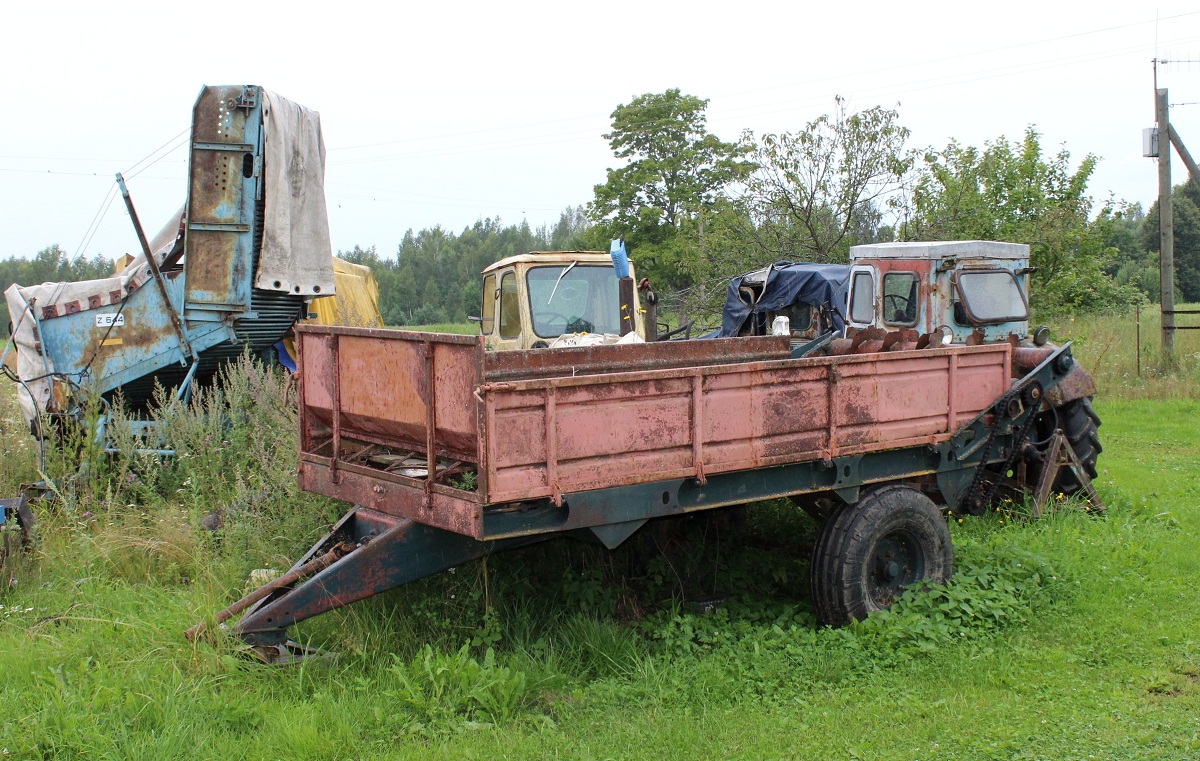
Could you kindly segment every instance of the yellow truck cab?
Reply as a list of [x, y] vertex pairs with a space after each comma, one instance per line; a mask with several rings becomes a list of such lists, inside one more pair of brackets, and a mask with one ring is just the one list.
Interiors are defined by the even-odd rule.
[[484, 269], [480, 325], [486, 351], [550, 348], [561, 336], [576, 334], [612, 336], [611, 341], [632, 332], [647, 340], [631, 262], [630, 277], [618, 279], [609, 253], [600, 251], [562, 251], [558, 252], [533, 252], [505, 258]]

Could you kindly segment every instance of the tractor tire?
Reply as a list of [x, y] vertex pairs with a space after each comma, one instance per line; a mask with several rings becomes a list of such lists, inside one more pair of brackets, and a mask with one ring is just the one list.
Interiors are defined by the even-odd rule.
[[948, 527], [940, 509], [925, 495], [911, 487], [896, 484], [874, 489], [855, 504], [838, 506], [822, 523], [814, 549], [810, 570], [810, 586], [817, 618], [821, 624], [838, 626], [867, 617], [871, 612], [888, 608], [907, 588], [920, 581], [945, 582], [953, 573], [953, 554]]
[[[1062, 431], [1090, 479], [1098, 477], [1097, 460], [1102, 449], [1097, 431], [1102, 422], [1092, 408], [1091, 397], [1084, 397], [1065, 403], [1047, 415], [1045, 422], [1039, 424], [1043, 441], [1047, 441], [1056, 424]], [[1059, 470], [1053, 489], [1057, 493], [1070, 495], [1080, 490], [1082, 485], [1070, 469], [1064, 467]], [[1036, 478], [1031, 482], [1037, 484]]]

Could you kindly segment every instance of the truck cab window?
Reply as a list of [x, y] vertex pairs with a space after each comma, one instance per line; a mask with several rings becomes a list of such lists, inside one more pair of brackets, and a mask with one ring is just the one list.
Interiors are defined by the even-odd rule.
[[870, 324], [874, 322], [874, 298], [873, 277], [870, 272], [860, 271], [853, 275], [850, 309], [850, 321], [857, 324]]
[[808, 331], [812, 326], [812, 314], [814, 309], [811, 305], [798, 303], [794, 302], [782, 313], [789, 318], [790, 330], [794, 332], [799, 332]]
[[510, 271], [503, 274], [500, 287], [500, 312], [499, 329], [500, 337], [506, 339], [514, 339], [519, 337], [521, 332], [520, 305], [516, 279], [514, 273]]
[[997, 323], [1028, 319], [1028, 306], [1014, 275], [1006, 270], [960, 271], [957, 280], [957, 292], [966, 316], [972, 323]]
[[620, 317], [618, 283], [611, 266], [580, 265], [532, 267], [526, 275], [529, 294], [529, 305], [534, 334], [543, 338], [553, 338], [566, 333], [619, 333]]
[[882, 302], [884, 324], [909, 326], [917, 324], [917, 313], [918, 281], [915, 272], [890, 272], [883, 275], [882, 286], [883, 293]]

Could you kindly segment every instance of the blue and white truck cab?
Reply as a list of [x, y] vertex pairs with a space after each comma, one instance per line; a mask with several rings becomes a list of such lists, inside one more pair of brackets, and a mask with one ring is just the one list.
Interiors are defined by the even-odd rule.
[[1005, 341], [1027, 342], [1029, 338], [1029, 246], [1021, 244], [986, 241], [948, 241], [883, 243], [851, 247], [851, 269], [847, 311], [847, 328], [862, 330], [873, 327], [887, 331], [914, 330], [920, 335], [941, 333], [941, 343], [978, 344]]

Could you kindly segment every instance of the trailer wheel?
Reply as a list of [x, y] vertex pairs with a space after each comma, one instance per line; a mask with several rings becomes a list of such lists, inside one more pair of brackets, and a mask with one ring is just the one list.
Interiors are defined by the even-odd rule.
[[810, 572], [810, 582], [817, 618], [821, 623], [836, 626], [864, 618], [873, 611], [886, 609], [909, 587], [921, 580], [943, 582], [951, 576], [953, 565], [952, 547], [946, 522], [937, 506], [918, 490], [903, 485], [890, 485], [872, 491], [853, 505], [843, 505], [835, 509], [822, 524], [814, 549]]

